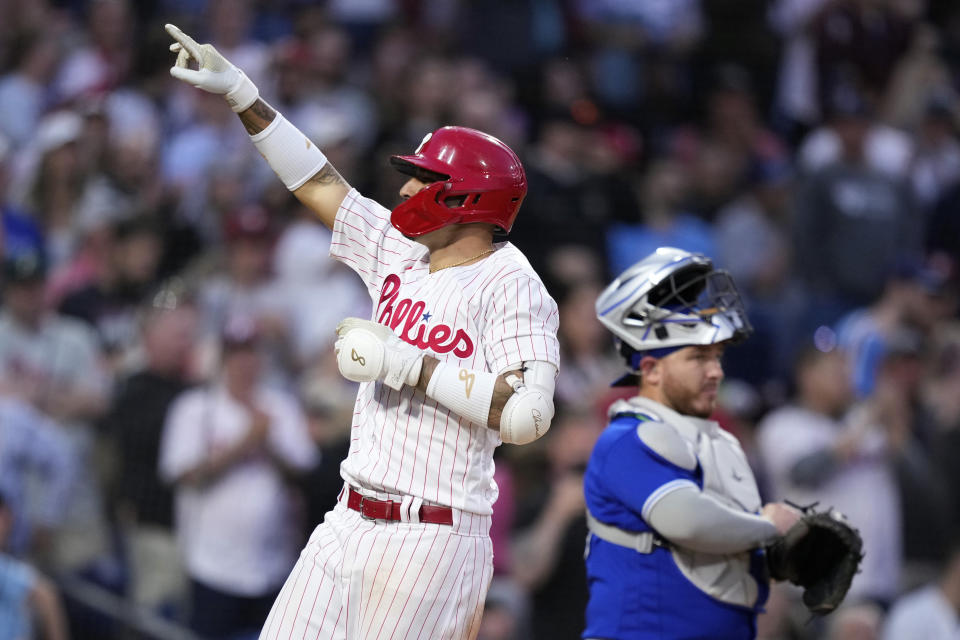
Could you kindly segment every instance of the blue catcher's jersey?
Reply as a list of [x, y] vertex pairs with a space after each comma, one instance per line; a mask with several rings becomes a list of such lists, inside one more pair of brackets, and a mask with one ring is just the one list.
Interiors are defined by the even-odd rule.
[[[654, 546], [652, 552], [646, 554], [588, 535], [586, 562], [590, 595], [586, 613], [587, 625], [582, 637], [588, 639], [630, 640], [677, 639], [746, 640], [756, 636], [756, 613], [762, 609], [768, 590], [762, 550], [750, 553], [750, 572], [757, 580], [761, 590], [753, 608], [721, 602], [700, 589], [682, 573], [667, 546]], [[644, 518], [645, 511], [658, 497], [681, 484], [691, 484], [703, 489], [703, 470], [699, 464], [691, 471], [671, 463], [645, 444], [637, 434], [644, 422], [658, 421], [659, 417], [638, 412], [616, 415], [598, 440], [589, 462], [584, 483], [588, 511], [600, 522], [633, 532], [653, 531]]]

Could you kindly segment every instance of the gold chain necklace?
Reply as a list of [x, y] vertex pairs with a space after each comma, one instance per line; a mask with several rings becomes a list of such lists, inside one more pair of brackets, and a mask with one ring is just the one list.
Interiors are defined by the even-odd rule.
[[456, 263], [434, 268], [432, 267], [428, 270], [431, 274], [444, 269], [460, 266], [494, 252], [496, 248], [490, 248], [478, 254]]

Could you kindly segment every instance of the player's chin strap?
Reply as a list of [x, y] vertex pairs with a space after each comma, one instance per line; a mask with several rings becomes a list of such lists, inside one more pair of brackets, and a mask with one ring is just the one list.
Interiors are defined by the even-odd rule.
[[[557, 370], [554, 365], [540, 361], [530, 361], [508, 367], [506, 371], [522, 370], [524, 379], [511, 372], [505, 379], [515, 392], [507, 401], [502, 413], [500, 423], [500, 434], [503, 442], [515, 444], [525, 444], [535, 440], [547, 432], [554, 414], [553, 395]], [[490, 407], [498, 374], [459, 367], [450, 363], [442, 362], [435, 368], [426, 391], [427, 396], [474, 423], [487, 426]]]

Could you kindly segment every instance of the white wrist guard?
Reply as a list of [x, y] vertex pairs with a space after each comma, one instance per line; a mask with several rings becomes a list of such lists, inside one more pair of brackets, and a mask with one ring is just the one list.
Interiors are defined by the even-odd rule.
[[446, 362], [440, 362], [434, 370], [426, 390], [426, 395], [452, 411], [473, 423], [486, 427], [497, 377], [493, 373], [462, 368]]
[[327, 160], [324, 154], [304, 134], [277, 112], [273, 121], [262, 131], [250, 137], [259, 152], [289, 190], [294, 192], [326, 164]]
[[501, 416], [500, 427], [500, 436], [503, 443], [526, 444], [539, 438], [548, 431], [554, 414], [553, 395], [557, 370], [555, 366], [549, 363], [538, 361], [524, 362], [524, 376], [523, 380], [514, 374], [507, 375], [506, 381], [513, 387], [514, 393], [507, 401]]
[[339, 371], [346, 378], [355, 382], [368, 382], [380, 380], [393, 389], [398, 390], [404, 385], [414, 386], [418, 383], [422, 368], [423, 352], [417, 348], [404, 342], [393, 333], [390, 328], [372, 321], [355, 318], [347, 318], [337, 326], [338, 339], [335, 344], [335, 352]]
[[234, 67], [238, 73], [237, 80], [231, 88], [224, 96], [228, 104], [234, 112], [239, 113], [246, 110], [256, 102], [259, 97], [259, 92], [257, 87], [241, 69]]

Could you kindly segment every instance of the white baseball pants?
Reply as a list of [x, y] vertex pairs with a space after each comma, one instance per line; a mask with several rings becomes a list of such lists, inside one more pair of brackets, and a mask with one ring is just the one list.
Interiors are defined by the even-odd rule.
[[478, 632], [486, 594], [493, 572], [493, 551], [489, 536], [490, 518], [454, 510], [453, 525], [368, 520], [344, 505], [342, 499], [313, 533], [274, 604], [262, 630], [259, 640], [473, 640]]

